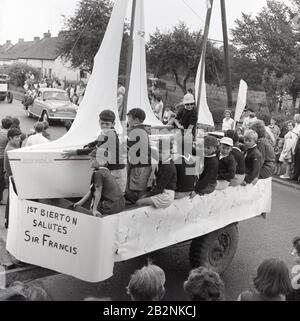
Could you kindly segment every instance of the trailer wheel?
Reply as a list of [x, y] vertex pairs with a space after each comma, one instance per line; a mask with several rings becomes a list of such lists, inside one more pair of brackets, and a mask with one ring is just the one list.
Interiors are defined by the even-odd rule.
[[235, 254], [237, 248], [238, 240], [238, 229], [237, 224], [232, 224], [223, 228], [203, 236], [193, 239], [190, 246], [190, 252], [189, 254], [191, 267], [194, 268], [201, 266], [206, 266], [211, 269], [220, 274], [224, 273], [229, 266]]

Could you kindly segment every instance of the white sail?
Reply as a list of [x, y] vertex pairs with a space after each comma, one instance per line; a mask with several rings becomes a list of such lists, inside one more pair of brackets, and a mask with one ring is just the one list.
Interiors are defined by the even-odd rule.
[[[208, 106], [207, 101], [206, 93], [205, 72], [205, 64], [204, 62], [203, 69], [203, 74], [201, 88], [201, 94], [199, 107], [198, 118], [198, 123], [207, 125], [214, 126], [214, 123], [213, 118]], [[201, 54], [201, 57], [197, 72], [195, 83], [195, 94], [196, 104], [198, 100], [199, 87], [202, 61], [203, 58]]]
[[128, 0], [116, 0], [106, 32], [100, 48], [94, 60], [94, 66], [93, 71], [87, 86], [85, 95], [79, 107], [77, 116], [69, 132], [59, 139], [49, 143], [24, 148], [11, 151], [8, 154], [18, 193], [19, 198], [23, 199], [40, 198], [75, 197], [83, 195], [86, 191], [89, 185], [89, 176], [91, 171], [88, 159], [77, 159], [63, 160], [61, 151], [72, 148], [79, 148], [96, 138], [100, 129], [99, 124], [99, 113], [105, 109], [111, 109], [116, 115], [116, 128], [118, 131], [121, 127], [118, 117], [117, 100], [117, 90], [120, 55], [124, 23], [127, 11]]
[[144, 0], [138, 0], [136, 3], [136, 10], [134, 26], [133, 50], [132, 65], [130, 79], [130, 84], [128, 93], [128, 97], [127, 112], [134, 108], [140, 108], [144, 110], [146, 114], [145, 124], [153, 126], [163, 126], [162, 122], [155, 116], [152, 109], [148, 98], [147, 81], [146, 69], [145, 34], [144, 11]]
[[238, 94], [236, 107], [235, 111], [234, 122], [234, 127], [235, 129], [236, 122], [239, 121], [246, 105], [247, 101], [247, 93], [248, 87], [247, 83], [243, 80], [240, 80], [239, 90]]

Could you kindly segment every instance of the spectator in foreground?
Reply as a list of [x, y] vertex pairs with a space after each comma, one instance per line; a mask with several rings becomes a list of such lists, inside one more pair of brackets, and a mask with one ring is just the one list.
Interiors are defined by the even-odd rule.
[[37, 284], [28, 284], [23, 282], [17, 281], [11, 284], [7, 289], [1, 290], [0, 291], [0, 301], [52, 301], [52, 299], [42, 286], [41, 286]]
[[223, 301], [225, 300], [224, 296], [225, 288], [224, 284], [219, 275], [219, 274], [205, 267], [200, 267], [190, 271], [188, 279], [184, 283], [184, 291], [188, 294], [190, 301]]
[[3, 118], [2, 121], [2, 127], [0, 131], [0, 205], [2, 205], [3, 192], [5, 188], [4, 166], [4, 154], [6, 146], [8, 142], [8, 140], [7, 133], [12, 124], [12, 123], [11, 119], [7, 118]]
[[[295, 274], [297, 275], [292, 275], [291, 286], [292, 284], [292, 289], [288, 294], [286, 298], [286, 301], [300, 301], [300, 278], [298, 275], [300, 274]], [[300, 236], [297, 236], [293, 239], [292, 244], [294, 249], [292, 253], [292, 255], [296, 255], [297, 259], [296, 260], [297, 267], [300, 263]], [[300, 272], [298, 271], [300, 270], [296, 269], [296, 273]]]
[[281, 260], [276, 258], [271, 258], [273, 259], [268, 259], [262, 262], [258, 268], [256, 276], [253, 281], [254, 283], [255, 291], [246, 291], [241, 293], [238, 298], [238, 301], [285, 301], [285, 296], [290, 292], [291, 288], [289, 273], [288, 267], [286, 266], [285, 262]]
[[127, 295], [128, 293], [133, 301], [159, 301], [163, 299], [165, 292], [164, 283], [165, 285], [165, 273], [161, 268], [154, 264], [148, 263], [148, 265], [140, 269], [135, 271], [131, 278], [127, 287]]
[[26, 147], [35, 145], [42, 144], [49, 142], [49, 140], [43, 136], [43, 134], [44, 126], [42, 122], [37, 122], [34, 126], [35, 134], [28, 137], [27, 141], [25, 145]]

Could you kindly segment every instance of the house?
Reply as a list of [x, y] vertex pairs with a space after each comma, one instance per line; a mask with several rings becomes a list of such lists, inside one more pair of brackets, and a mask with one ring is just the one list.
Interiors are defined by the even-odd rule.
[[35, 68], [39, 69], [42, 77], [45, 76], [50, 79], [57, 78], [61, 80], [65, 80], [68, 82], [77, 82], [82, 80], [86, 83], [89, 75], [77, 69], [72, 69], [69, 63], [62, 61], [57, 52], [59, 44], [62, 40], [60, 37], [52, 37], [49, 31], [44, 34], [42, 40], [38, 37], [34, 37], [33, 41], [25, 41], [21, 37], [17, 44], [9, 46], [10, 42], [6, 41], [6, 47], [0, 50], [0, 65], [18, 63], [24, 63]]

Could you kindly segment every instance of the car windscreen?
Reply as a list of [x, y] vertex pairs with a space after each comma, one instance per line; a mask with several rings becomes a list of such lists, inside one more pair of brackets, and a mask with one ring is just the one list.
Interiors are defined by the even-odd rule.
[[69, 99], [69, 98], [67, 94], [68, 93], [60, 92], [56, 92], [52, 91], [54, 92], [44, 92], [44, 100], [55, 100], [68, 101]]

